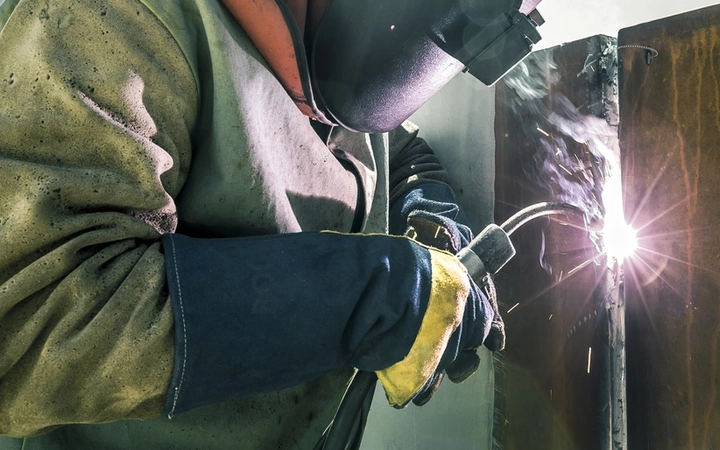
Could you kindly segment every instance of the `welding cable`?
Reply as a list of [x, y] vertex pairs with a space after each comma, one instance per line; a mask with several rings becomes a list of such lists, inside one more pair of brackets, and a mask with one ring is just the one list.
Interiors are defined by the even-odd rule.
[[[377, 378], [374, 372], [368, 372], [358, 371], [350, 383], [336, 413], [335, 417], [316, 445], [314, 450], [358, 450], [359, 448], [366, 419], [365, 415], [374, 391]], [[503, 223], [500, 228], [509, 236], [521, 226], [533, 219], [544, 216], [560, 214], [578, 216], [587, 227], [586, 216], [582, 208], [569, 203], [561, 202], [544, 202], [532, 205], [519, 211]], [[598, 224], [592, 222], [588, 228], [596, 228]]]
[[357, 371], [351, 381], [332, 421], [313, 450], [359, 450], [361, 442], [376, 384], [377, 378], [375, 372], [365, 371]]

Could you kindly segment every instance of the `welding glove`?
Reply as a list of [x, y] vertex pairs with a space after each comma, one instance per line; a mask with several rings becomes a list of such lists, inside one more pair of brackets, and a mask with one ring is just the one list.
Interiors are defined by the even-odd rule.
[[425, 183], [425, 184], [417, 186], [393, 204], [390, 221], [391, 227], [391, 233], [396, 234], [402, 230], [404, 234], [426, 245], [448, 251], [455, 254], [461, 249], [469, 244], [473, 237], [471, 229], [460, 221], [460, 208], [454, 203], [454, 199], [440, 200], [428, 198], [449, 197], [453, 196], [448, 185], [436, 183]]
[[[463, 223], [466, 221], [462, 212], [456, 202], [451, 188], [444, 183], [426, 182], [416, 186], [399, 198], [394, 200], [390, 213], [390, 233], [395, 234], [404, 234], [424, 244], [456, 254], [464, 247], [469, 244], [473, 237], [472, 231]], [[504, 323], [499, 313], [496, 293], [492, 278], [488, 276], [483, 279], [482, 290], [491, 303], [494, 313], [491, 330], [484, 344], [489, 350], [494, 351], [503, 350], [505, 343]]]
[[[415, 186], [393, 202], [390, 218], [391, 232], [404, 234], [424, 244], [451, 252], [455, 254], [462, 248], [468, 245], [473, 237], [470, 228], [463, 224], [464, 220], [462, 212], [456, 203], [451, 189], [447, 184], [436, 182], [426, 182]], [[428, 402], [439, 386], [445, 374], [455, 383], [462, 382], [476, 371], [480, 361], [475, 347], [466, 345], [454, 351], [448, 349], [439, 369], [421, 390], [413, 399], [414, 404], [422, 405]], [[495, 288], [491, 277], [487, 274], [480, 286], [472, 285], [465, 318], [473, 318], [476, 313], [472, 310], [477, 304], [487, 300], [492, 308], [493, 316], [490, 330], [482, 344], [492, 351], [504, 349], [505, 339], [504, 323], [499, 313]], [[453, 342], [460, 342], [457, 336]]]
[[[429, 401], [440, 384], [446, 372], [454, 374], [450, 377], [452, 382], [461, 382], [477, 370], [479, 359], [474, 349], [480, 346], [489, 333], [492, 310], [486, 297], [480, 291], [469, 277], [468, 296], [456, 328], [448, 338], [440, 356], [427, 357], [428, 349], [435, 349], [431, 344], [435, 331], [431, 330], [433, 324], [443, 322], [438, 320], [429, 322], [428, 329], [424, 331], [425, 319], [410, 354], [402, 361], [387, 369], [376, 372], [386, 391], [386, 395], [391, 405], [397, 408], [403, 408], [412, 400], [415, 405], [423, 405]], [[419, 355], [418, 360], [437, 361], [433, 366], [424, 367], [419, 373], [416, 369], [417, 365], [413, 360], [413, 352], [417, 349]]]
[[466, 345], [481, 345], [488, 332], [493, 313], [487, 302], [466, 303], [473, 284], [464, 267], [452, 254], [427, 247], [407, 238], [382, 235], [354, 235], [326, 232], [316, 232], [227, 239], [197, 239], [175, 234], [162, 236], [176, 330], [175, 364], [163, 411], [168, 416], [206, 404], [283, 389], [317, 377], [347, 364], [365, 371], [376, 371], [394, 405], [403, 405], [413, 398], [435, 373], [450, 343], [451, 353]]

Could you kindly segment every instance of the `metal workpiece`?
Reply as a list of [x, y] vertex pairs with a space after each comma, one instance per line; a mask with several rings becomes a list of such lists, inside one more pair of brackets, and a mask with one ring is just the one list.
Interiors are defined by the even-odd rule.
[[[655, 450], [720, 448], [720, 404], [717, 400], [720, 389], [720, 300], [720, 274], [719, 268], [720, 240], [718, 191], [720, 187], [720, 153], [717, 146], [720, 141], [720, 82], [720, 4], [620, 30], [618, 37], [620, 64], [620, 140], [626, 216], [638, 231], [639, 248], [635, 256], [624, 263], [627, 331], [627, 379], [628, 447], [633, 449], [651, 448]], [[648, 53], [654, 56], [648, 66]]]
[[[504, 447], [544, 450], [548, 448], [610, 450], [609, 444], [624, 433], [621, 417], [613, 419], [610, 394], [614, 392], [619, 401], [622, 387], [608, 365], [610, 339], [622, 330], [622, 317], [604, 307], [607, 266], [599, 263], [602, 258], [607, 207], [604, 196], [610, 159], [618, 148], [616, 84], [613, 80], [615, 41], [609, 36], [595, 36], [533, 53], [496, 88], [495, 136], [497, 157], [495, 217], [511, 238], [518, 253], [497, 278], [498, 297], [509, 302], [502, 307], [508, 343], [495, 373], [496, 390], [494, 440]], [[577, 206], [553, 216], [553, 220], [531, 220], [555, 202], [567, 202]], [[549, 205], [524, 208], [542, 202]]]

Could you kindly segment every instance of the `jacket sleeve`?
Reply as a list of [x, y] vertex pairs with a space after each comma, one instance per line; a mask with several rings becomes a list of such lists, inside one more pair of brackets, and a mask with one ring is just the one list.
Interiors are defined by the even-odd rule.
[[418, 136], [419, 130], [416, 125], [406, 120], [402, 125], [389, 133], [389, 146], [390, 150], [389, 161], [389, 189], [391, 206], [413, 189], [419, 185], [426, 184], [440, 184], [445, 185], [449, 188], [448, 174], [426, 141]]
[[426, 141], [418, 136], [418, 128], [408, 121], [390, 133], [390, 145], [389, 190], [390, 195], [389, 230], [391, 234], [402, 235], [407, 233], [410, 227], [423, 234], [421, 228], [426, 222], [434, 230], [439, 225], [450, 231], [448, 235], [440, 239], [433, 230], [430, 239], [418, 239], [423, 243], [455, 253], [470, 242], [473, 236], [463, 212], [457, 203], [454, 192], [449, 184], [448, 173]]
[[20, 0], [0, 34], [0, 285], [0, 434], [26, 437], [65, 423], [103, 422], [123, 418], [141, 418], [160, 415], [173, 364], [173, 322], [160, 235], [174, 230], [177, 218], [173, 198], [181, 188], [190, 158], [190, 134], [198, 101], [195, 81], [177, 44], [162, 25], [140, 2], [131, 0], [58, 1]]

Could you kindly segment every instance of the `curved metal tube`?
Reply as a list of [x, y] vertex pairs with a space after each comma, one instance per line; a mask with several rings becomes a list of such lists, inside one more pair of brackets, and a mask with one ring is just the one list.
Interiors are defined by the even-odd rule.
[[578, 215], [582, 218], [585, 224], [585, 212], [579, 207], [569, 203], [561, 202], [545, 202], [532, 205], [521, 210], [512, 216], [500, 226], [509, 236], [522, 225], [531, 220], [538, 217], [557, 214]]

